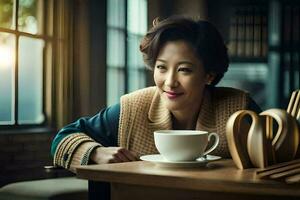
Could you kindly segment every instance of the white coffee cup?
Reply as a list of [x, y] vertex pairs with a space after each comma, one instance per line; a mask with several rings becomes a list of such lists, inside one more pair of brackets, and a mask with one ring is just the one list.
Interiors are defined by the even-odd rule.
[[[155, 145], [160, 154], [167, 160], [172, 161], [192, 161], [211, 152], [216, 148], [219, 143], [219, 136], [215, 133], [210, 133], [206, 131], [190, 130], [159, 130], [154, 132], [154, 137]], [[213, 135], [215, 138], [214, 144], [207, 150], [205, 151], [207, 145], [211, 138]]]

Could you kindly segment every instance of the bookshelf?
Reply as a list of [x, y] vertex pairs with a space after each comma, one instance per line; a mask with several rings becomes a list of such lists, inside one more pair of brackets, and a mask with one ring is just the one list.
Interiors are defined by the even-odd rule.
[[234, 59], [243, 58], [249, 61], [253, 58], [255, 62], [260, 61], [266, 60], [267, 52], [267, 8], [264, 6], [250, 5], [248, 6], [235, 6], [233, 14], [230, 18], [229, 35], [228, 44], [229, 56]]
[[273, 107], [286, 108], [288, 100], [292, 91], [299, 87], [300, 47], [300, 1], [292, 0], [215, 0], [211, 1], [207, 1], [208, 13], [208, 19], [217, 26], [223, 36], [228, 48], [231, 63], [229, 69], [220, 85], [225, 86], [237, 87], [249, 91], [252, 96], [259, 104], [264, 109]]
[[279, 49], [280, 57], [280, 66], [279, 73], [282, 74], [281, 80], [284, 84], [281, 89], [282, 89], [278, 95], [281, 96], [280, 103], [286, 103], [289, 98], [291, 91], [295, 90], [300, 88], [299, 84], [300, 84], [299, 76], [300, 70], [300, 64], [299, 60], [300, 54], [300, 46], [299, 42], [300, 34], [300, 1], [281, 1], [280, 4], [282, 26], [280, 27], [281, 37], [281, 44]]
[[223, 35], [228, 47], [228, 52], [232, 62], [238, 62], [245, 61], [248, 62], [267, 62], [268, 43], [267, 39], [268, 31], [268, 1], [260, 0], [261, 1], [246, 0], [242, 1], [234, 0], [216, 0], [212, 1], [207, 1], [208, 7], [208, 19], [216, 25]]

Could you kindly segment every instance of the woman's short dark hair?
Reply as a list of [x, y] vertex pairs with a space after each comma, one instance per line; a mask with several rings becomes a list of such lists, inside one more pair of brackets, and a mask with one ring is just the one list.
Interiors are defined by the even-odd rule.
[[184, 17], [178, 16], [174, 16], [161, 21], [154, 20], [153, 26], [147, 33], [142, 40], [140, 46], [140, 51], [142, 52], [144, 61], [148, 68], [153, 69], [159, 52], [162, 47], [166, 42], [171, 41], [183, 40], [189, 43], [195, 50], [197, 56], [202, 62], [204, 66], [205, 71], [209, 73], [213, 73], [217, 76], [211, 84], [216, 85], [221, 79], [224, 75], [228, 68], [229, 60], [227, 52], [227, 48], [224, 43], [223, 39], [221, 35], [218, 31], [212, 24], [207, 21], [201, 20], [196, 21], [192, 19]]

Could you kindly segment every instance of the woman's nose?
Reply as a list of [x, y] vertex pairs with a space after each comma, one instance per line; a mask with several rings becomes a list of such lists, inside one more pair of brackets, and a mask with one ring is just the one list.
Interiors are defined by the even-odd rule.
[[176, 87], [178, 86], [178, 82], [177, 77], [175, 73], [169, 73], [166, 78], [165, 83], [166, 86], [170, 87], [174, 88], [172, 87]]

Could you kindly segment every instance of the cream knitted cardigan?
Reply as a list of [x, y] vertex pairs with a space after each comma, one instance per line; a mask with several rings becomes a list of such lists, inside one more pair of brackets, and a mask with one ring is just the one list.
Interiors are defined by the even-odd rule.
[[[118, 145], [142, 154], [151, 154], [158, 153], [155, 147], [153, 133], [156, 130], [172, 129], [172, 119], [171, 114], [163, 104], [157, 89], [154, 87], [150, 87], [122, 96], [121, 99], [121, 112], [120, 112], [118, 141]], [[216, 87], [211, 89], [205, 89], [204, 99], [203, 99], [196, 126], [196, 130], [206, 130], [212, 132], [216, 132], [220, 138], [220, 142], [217, 148], [211, 154], [223, 156], [224, 157], [230, 157], [225, 132], [226, 123], [231, 114], [240, 109], [245, 109], [249, 101], [248, 94], [240, 90], [230, 88]]]

